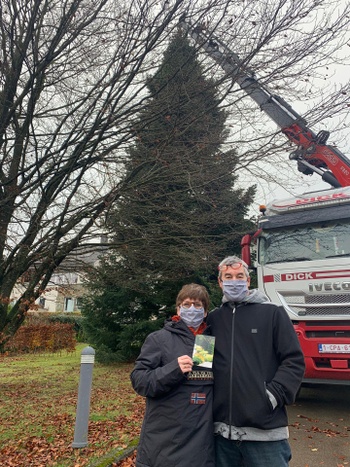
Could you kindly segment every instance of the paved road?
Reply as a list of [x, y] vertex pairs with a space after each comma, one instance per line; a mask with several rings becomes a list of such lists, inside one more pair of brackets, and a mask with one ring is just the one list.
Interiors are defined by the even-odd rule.
[[320, 386], [302, 387], [299, 398], [293, 406], [288, 407], [290, 436], [293, 458], [289, 467], [350, 467], [350, 386]]

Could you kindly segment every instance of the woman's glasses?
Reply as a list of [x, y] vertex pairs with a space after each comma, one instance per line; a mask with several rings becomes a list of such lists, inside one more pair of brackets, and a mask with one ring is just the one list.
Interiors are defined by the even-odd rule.
[[194, 308], [199, 309], [203, 308], [203, 306], [202, 302], [198, 301], [194, 301], [190, 302], [191, 301], [185, 301], [181, 306], [186, 309], [189, 309], [193, 304]]

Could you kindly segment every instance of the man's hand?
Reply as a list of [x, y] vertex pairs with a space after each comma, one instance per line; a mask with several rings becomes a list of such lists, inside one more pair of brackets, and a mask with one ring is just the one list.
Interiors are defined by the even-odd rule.
[[178, 357], [178, 363], [182, 372], [185, 373], [187, 373], [191, 371], [192, 370], [193, 362], [191, 358], [187, 355], [183, 355], [183, 356]]

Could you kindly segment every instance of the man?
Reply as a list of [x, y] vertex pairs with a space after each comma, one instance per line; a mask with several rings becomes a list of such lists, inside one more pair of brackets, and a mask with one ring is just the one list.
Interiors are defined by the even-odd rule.
[[213, 368], [214, 374], [214, 428], [216, 435], [216, 467], [246, 466], [251, 467], [287, 467], [291, 458], [291, 452], [288, 440], [288, 425], [286, 405], [293, 403], [304, 373], [304, 358], [295, 331], [287, 314], [283, 308], [268, 302], [267, 297], [257, 289], [249, 291], [250, 279], [247, 265], [237, 257], [231, 256], [224, 259], [219, 266], [219, 284], [223, 291], [222, 305], [210, 313], [207, 319], [209, 331], [216, 339]]

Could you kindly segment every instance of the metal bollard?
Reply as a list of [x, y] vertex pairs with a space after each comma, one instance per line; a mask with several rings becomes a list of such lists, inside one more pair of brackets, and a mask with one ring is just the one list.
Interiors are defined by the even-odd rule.
[[88, 433], [88, 424], [90, 405], [90, 400], [92, 380], [92, 373], [95, 356], [95, 350], [89, 346], [83, 349], [81, 353], [81, 357], [80, 380], [79, 384], [77, 408], [75, 428], [74, 439], [72, 446], [74, 448], [79, 448], [86, 447], [88, 443], [87, 439]]

